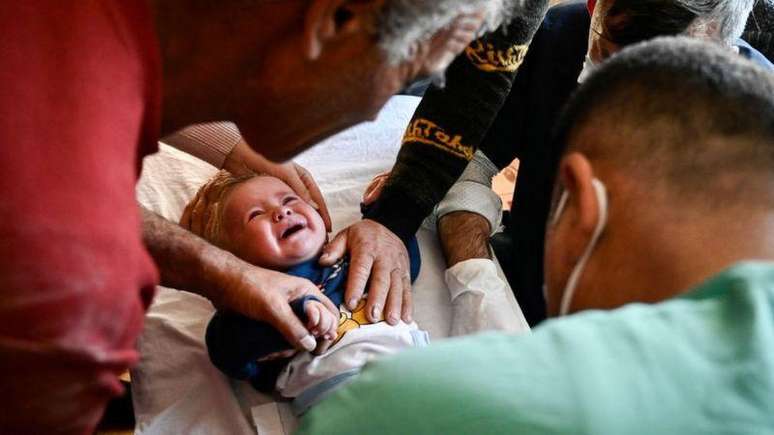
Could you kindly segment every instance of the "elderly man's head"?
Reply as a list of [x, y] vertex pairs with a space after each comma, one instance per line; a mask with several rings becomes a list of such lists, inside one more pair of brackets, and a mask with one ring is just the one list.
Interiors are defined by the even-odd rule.
[[589, 36], [589, 55], [592, 61], [599, 63], [614, 52], [627, 45], [643, 41], [660, 36], [685, 35], [730, 44], [740, 37], [755, 0], [599, 0], [593, 9], [591, 29]]
[[[332, 133], [373, 117], [391, 95], [416, 78], [441, 73], [464, 47], [481, 32], [497, 27], [503, 19], [521, 11], [521, 0], [153, 0], [165, 69], [165, 121], [167, 129], [176, 129], [196, 118], [205, 110], [209, 118], [235, 121], [248, 142], [270, 158], [285, 159]], [[540, 10], [547, 0], [525, 0], [524, 8]]]
[[734, 262], [744, 259], [774, 258], [774, 76], [746, 60], [716, 45], [682, 38], [668, 38], [632, 47], [613, 57], [581, 87], [571, 101], [558, 125], [557, 142], [568, 146], [558, 171], [556, 205], [548, 230], [546, 246], [546, 279], [550, 314], [593, 308], [613, 308], [634, 301], [651, 302], [662, 300], [687, 289]]

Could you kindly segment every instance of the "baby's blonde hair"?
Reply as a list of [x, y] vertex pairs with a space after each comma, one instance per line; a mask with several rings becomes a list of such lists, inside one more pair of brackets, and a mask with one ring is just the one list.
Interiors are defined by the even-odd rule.
[[228, 249], [228, 240], [222, 228], [224, 206], [227, 196], [236, 185], [260, 175], [255, 173], [239, 176], [235, 176], [225, 170], [221, 170], [200, 188], [194, 198], [187, 204], [180, 221], [181, 226], [221, 248]]

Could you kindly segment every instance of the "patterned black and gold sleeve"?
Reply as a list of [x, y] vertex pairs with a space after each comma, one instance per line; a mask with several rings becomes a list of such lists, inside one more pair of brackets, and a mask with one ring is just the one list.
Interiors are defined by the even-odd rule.
[[473, 157], [508, 95], [515, 76], [527, 52], [529, 44], [541, 22], [548, 4], [548, 0], [527, 0], [520, 13], [507, 25], [473, 42], [452, 64], [447, 71], [445, 88], [430, 86], [418, 107], [404, 135], [402, 147], [386, 187], [366, 217], [380, 222], [404, 240], [414, 235], [424, 219], [444, 196]]

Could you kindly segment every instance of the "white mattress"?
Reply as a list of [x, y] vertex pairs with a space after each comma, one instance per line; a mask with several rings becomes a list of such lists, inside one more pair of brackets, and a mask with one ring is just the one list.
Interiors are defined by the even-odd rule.
[[[138, 343], [142, 358], [132, 373], [134, 407], [137, 420], [136, 434], [222, 434], [289, 433], [296, 423], [286, 404], [276, 404], [272, 398], [258, 393], [247, 383], [229, 380], [210, 364], [204, 344], [204, 330], [215, 309], [207, 300], [190, 293], [159, 287], [154, 301], [146, 317], [145, 329]], [[374, 175], [390, 168], [394, 162], [403, 132], [420, 99], [398, 95], [387, 104], [376, 121], [362, 124], [329, 139], [298, 157], [296, 161], [311, 171], [323, 191], [331, 212], [335, 232], [360, 219], [359, 203], [365, 187]], [[138, 200], [146, 207], [173, 221], [177, 221], [185, 205], [201, 184], [215, 172], [215, 168], [195, 158], [162, 144], [159, 154], [146, 158], [142, 177], [137, 189]], [[421, 273], [414, 285], [414, 317], [419, 325], [430, 333], [432, 341], [448, 336], [450, 322], [450, 297], [443, 278], [445, 266], [434, 232], [422, 228], [418, 235], [422, 260]], [[515, 323], [527, 325], [512, 294], [508, 291], [510, 306], [501, 306], [499, 316], [513, 317]]]

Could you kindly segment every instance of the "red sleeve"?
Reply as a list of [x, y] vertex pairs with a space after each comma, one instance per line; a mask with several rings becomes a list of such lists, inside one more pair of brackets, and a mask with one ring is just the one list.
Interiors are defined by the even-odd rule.
[[98, 419], [107, 400], [121, 391], [117, 376], [138, 358], [134, 346], [158, 275], [142, 245], [139, 218], [134, 192], [141, 156], [155, 150], [159, 121], [159, 62], [153, 27], [145, 1], [34, 0], [5, 2], [0, 9], [0, 185], [0, 364], [0, 391], [7, 399], [0, 414], [0, 433], [88, 432]]

